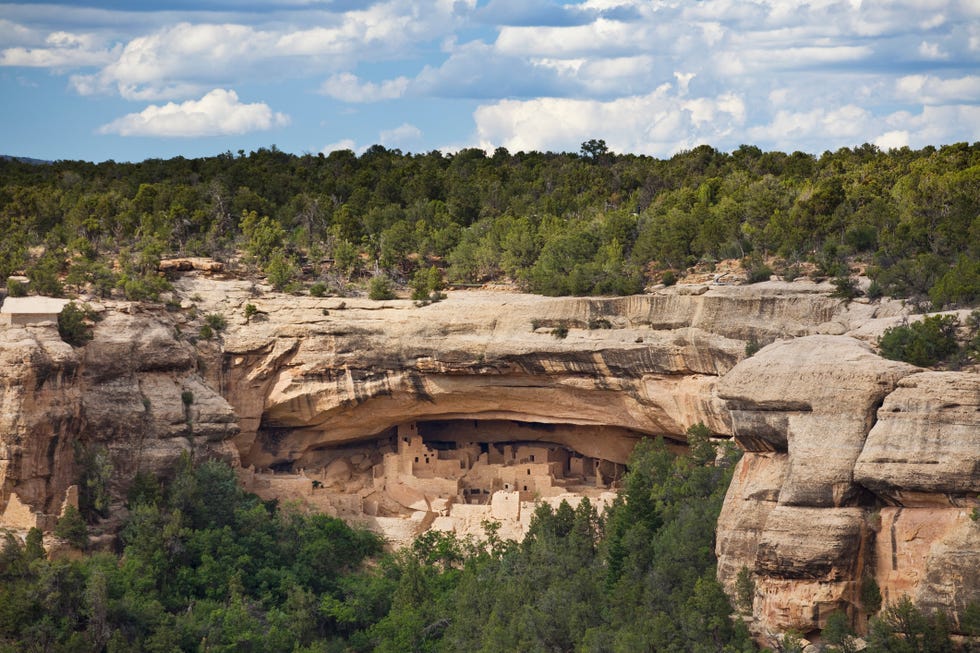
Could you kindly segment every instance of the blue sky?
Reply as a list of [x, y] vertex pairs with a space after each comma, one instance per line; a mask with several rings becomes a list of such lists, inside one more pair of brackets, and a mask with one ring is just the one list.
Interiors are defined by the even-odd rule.
[[589, 0], [567, 3], [538, 0], [176, 0], [168, 1], [83, 0], [0, 5], [0, 153], [41, 158], [132, 161], [181, 155], [191, 157], [270, 146], [299, 154], [349, 148], [359, 152], [376, 143], [410, 152], [478, 147], [575, 152], [589, 138], [604, 138], [612, 150], [665, 156], [705, 143], [726, 151], [745, 143], [771, 150], [819, 152], [870, 142], [884, 149], [980, 140], [980, 0], [811, 0]]

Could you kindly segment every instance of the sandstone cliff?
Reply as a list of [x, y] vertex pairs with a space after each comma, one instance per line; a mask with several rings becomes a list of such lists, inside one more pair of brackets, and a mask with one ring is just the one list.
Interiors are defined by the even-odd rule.
[[[12, 526], [50, 525], [80, 470], [79, 452], [105, 450], [114, 470], [110, 487], [118, 506], [137, 469], [166, 476], [182, 453], [223, 457], [241, 465], [243, 484], [265, 496], [293, 499], [367, 525], [402, 543], [428, 527], [476, 534], [487, 517], [506, 523], [502, 535], [521, 536], [535, 499], [554, 502], [588, 496], [601, 503], [639, 436], [660, 434], [680, 444], [687, 427], [700, 421], [720, 436], [732, 436], [745, 450], [718, 524], [719, 577], [730, 589], [743, 566], [755, 577], [754, 622], [758, 632], [819, 629], [831, 611], [844, 608], [861, 628], [860, 586], [874, 578], [888, 600], [907, 593], [924, 606], [962, 606], [978, 599], [978, 529], [968, 513], [977, 504], [980, 390], [976, 373], [929, 372], [879, 358], [868, 344], [904, 314], [900, 303], [841, 303], [816, 284], [771, 282], [752, 286], [682, 286], [627, 298], [549, 298], [491, 291], [454, 292], [437, 304], [277, 295], [247, 282], [206, 278], [192, 272], [176, 282], [182, 310], [108, 302], [90, 343], [77, 350], [61, 342], [53, 325], [0, 328], [0, 521]], [[463, 461], [449, 483], [412, 456], [433, 456], [433, 469], [447, 464], [439, 447], [455, 439]], [[398, 456], [397, 428], [423, 424], [435, 443]], [[548, 444], [574, 454], [543, 464], [505, 442]], [[496, 454], [526, 463], [531, 488], [498, 470], [484, 478]], [[196, 337], [205, 313], [224, 315], [229, 327], [211, 341]], [[746, 344], [769, 345], [746, 359]], [[469, 498], [483, 482], [489, 493]], [[247, 303], [258, 312], [245, 318]]]
[[0, 510], [3, 525], [26, 528], [36, 525], [49, 529], [59, 512], [68, 490], [85, 471], [79, 467], [84, 452], [99, 452], [105, 455], [113, 472], [109, 477], [110, 491], [118, 505], [137, 470], [166, 477], [183, 451], [199, 456], [219, 455], [237, 461], [237, 452], [225, 441], [238, 430], [231, 406], [198, 374], [195, 347], [176, 339], [172, 318], [159, 310], [140, 315], [138, 306], [127, 304], [104, 310], [105, 319], [95, 325], [93, 341], [78, 350], [61, 341], [54, 323], [0, 329]]
[[719, 520], [717, 546], [720, 579], [733, 589], [739, 569], [748, 568], [755, 579], [754, 614], [760, 635], [793, 629], [807, 633], [822, 628], [831, 612], [845, 610], [859, 631], [869, 617], [860, 601], [862, 585], [876, 582], [887, 604], [908, 593], [921, 607], [961, 610], [971, 601], [980, 601], [980, 526], [969, 517], [980, 487], [980, 375], [960, 372], [924, 372], [912, 366], [880, 359], [865, 344], [846, 336], [813, 336], [775, 343], [739, 365], [721, 379], [717, 390], [731, 411], [734, 436], [745, 451]]

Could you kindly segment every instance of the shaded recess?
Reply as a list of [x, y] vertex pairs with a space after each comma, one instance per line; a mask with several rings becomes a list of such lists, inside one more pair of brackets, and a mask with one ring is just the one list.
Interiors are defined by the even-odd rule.
[[[393, 426], [370, 438], [351, 443], [326, 443], [310, 448], [294, 459], [280, 460], [265, 468], [278, 473], [303, 472], [329, 476], [329, 469], [339, 461], [377, 477], [394, 473], [408, 475], [420, 480], [448, 480], [459, 488], [458, 498], [466, 503], [486, 503], [495, 491], [516, 491], [531, 498], [559, 490], [574, 491], [578, 488], [615, 488], [626, 469], [626, 462], [637, 442], [647, 434], [616, 426], [585, 425], [494, 419], [438, 419], [407, 422]], [[260, 441], [274, 443], [282, 437], [284, 429], [262, 429]], [[672, 442], [679, 451], [686, 447], [682, 442]]]

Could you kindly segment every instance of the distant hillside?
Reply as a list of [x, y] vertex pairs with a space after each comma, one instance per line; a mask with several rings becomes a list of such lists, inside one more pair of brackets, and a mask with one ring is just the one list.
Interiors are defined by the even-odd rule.
[[9, 155], [0, 155], [0, 159], [16, 161], [22, 163], [34, 165], [50, 164], [52, 161], [45, 160], [32, 158], [28, 157], [21, 157]]

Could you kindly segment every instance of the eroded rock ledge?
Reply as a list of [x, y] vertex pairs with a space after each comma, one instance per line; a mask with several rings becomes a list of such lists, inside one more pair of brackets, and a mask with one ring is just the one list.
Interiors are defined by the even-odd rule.
[[980, 527], [969, 515], [980, 503], [980, 374], [961, 372], [930, 372], [877, 357], [866, 344], [845, 336], [810, 336], [774, 344], [741, 363], [718, 382], [718, 394], [731, 409], [734, 437], [747, 452], [739, 463], [718, 523], [719, 577], [733, 594], [738, 571], [746, 567], [755, 579], [753, 613], [760, 636], [794, 629], [809, 634], [823, 627], [831, 613], [844, 610], [861, 632], [869, 616], [860, 600], [862, 585], [876, 582], [886, 603], [907, 594], [922, 608], [952, 610], [954, 621], [969, 602], [980, 600]]
[[[63, 344], [52, 325], [0, 328], [0, 521], [12, 526], [51, 525], [78, 476], [77, 452], [99, 448], [109, 453], [116, 510], [137, 470], [167, 477], [182, 453], [223, 457], [241, 466], [243, 484], [265, 496], [296, 500], [367, 525], [402, 543], [428, 527], [477, 534], [488, 517], [506, 524], [502, 534], [520, 537], [535, 500], [608, 500], [633, 444], [643, 435], [662, 435], [681, 445], [687, 427], [700, 421], [721, 437], [732, 435], [745, 450], [719, 522], [719, 576], [730, 590], [740, 569], [748, 568], [756, 580], [754, 611], [758, 633], [794, 628], [808, 633], [821, 627], [832, 610], [843, 609], [862, 628], [861, 584], [875, 578], [887, 600], [908, 593], [923, 606], [961, 607], [978, 599], [978, 528], [968, 514], [977, 503], [980, 399], [977, 374], [928, 372], [877, 357], [867, 343], [902, 316], [900, 304], [842, 303], [811, 282], [683, 287], [628, 298], [551, 298], [494, 292], [456, 292], [440, 303], [418, 308], [412, 302], [282, 296], [256, 290], [248, 282], [210, 279], [193, 272], [177, 282], [181, 311], [130, 304], [107, 304], [92, 342], [78, 350]], [[216, 341], [194, 338], [205, 313], [221, 313], [229, 325]], [[769, 345], [746, 360], [746, 343]], [[247, 303], [258, 311], [246, 320]]]

